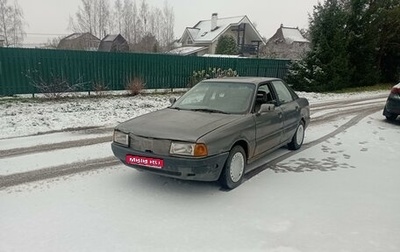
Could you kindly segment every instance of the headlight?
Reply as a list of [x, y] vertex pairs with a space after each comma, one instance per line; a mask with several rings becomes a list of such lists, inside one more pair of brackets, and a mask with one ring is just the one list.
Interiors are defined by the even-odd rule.
[[114, 133], [113, 137], [113, 141], [117, 143], [125, 146], [129, 146], [129, 135], [125, 133], [115, 130]]
[[203, 157], [208, 155], [208, 152], [207, 147], [205, 144], [193, 143], [186, 143], [172, 142], [171, 145], [170, 150], [170, 154], [175, 155], [191, 156], [196, 157]]

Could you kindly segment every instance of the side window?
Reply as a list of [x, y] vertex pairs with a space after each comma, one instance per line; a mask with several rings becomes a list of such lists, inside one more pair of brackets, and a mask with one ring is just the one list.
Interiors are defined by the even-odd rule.
[[267, 93], [269, 93], [270, 92], [268, 86], [269, 85], [263, 85], [259, 87], [258, 91], [263, 91]]
[[254, 107], [254, 112], [256, 112], [260, 109], [261, 105], [262, 104], [266, 103], [270, 103], [273, 101], [272, 94], [268, 85], [266, 84], [261, 86], [260, 86], [257, 91], [257, 95]]
[[293, 98], [290, 92], [284, 84], [283, 82], [279, 81], [273, 81], [272, 84], [274, 87], [276, 91], [280, 102], [283, 103], [287, 103], [293, 101]]

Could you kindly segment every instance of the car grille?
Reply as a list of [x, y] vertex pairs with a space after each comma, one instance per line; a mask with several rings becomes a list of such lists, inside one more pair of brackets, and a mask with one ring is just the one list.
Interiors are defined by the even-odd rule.
[[171, 142], [170, 140], [158, 139], [149, 138], [132, 135], [130, 135], [130, 148], [137, 151], [143, 152], [147, 152], [162, 155], [168, 155], [169, 153]]

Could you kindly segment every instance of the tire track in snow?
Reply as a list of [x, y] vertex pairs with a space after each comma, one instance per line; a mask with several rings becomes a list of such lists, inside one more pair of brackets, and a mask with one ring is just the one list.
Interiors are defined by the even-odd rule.
[[311, 123], [315, 125], [315, 124], [319, 124], [323, 123], [327, 121], [332, 121], [335, 119], [345, 115], [350, 115], [362, 113], [366, 111], [373, 110], [383, 110], [384, 104], [384, 103], [380, 104], [374, 103], [373, 104], [369, 104], [366, 106], [357, 106], [357, 107], [346, 110], [342, 110], [325, 113], [325, 114], [315, 117], [311, 119]]
[[354, 103], [365, 102], [372, 103], [376, 103], [376, 100], [381, 99], [387, 99], [387, 95], [386, 94], [384, 95], [378, 95], [373, 97], [363, 98], [352, 99], [344, 100], [340, 100], [330, 101], [313, 104], [310, 105], [310, 108], [315, 110], [322, 109], [329, 109], [326, 107], [333, 107], [331, 108], [338, 107], [345, 107]]
[[101, 169], [113, 166], [120, 164], [120, 161], [113, 157], [108, 157], [108, 158], [93, 160], [85, 162], [79, 162], [53, 167], [46, 168], [38, 170], [20, 173], [4, 176], [0, 176], [0, 190], [10, 187], [19, 185], [43, 180], [50, 179], [63, 176], [76, 174], [89, 171]]
[[31, 154], [50, 151], [66, 149], [77, 147], [81, 147], [93, 145], [102, 143], [111, 142], [113, 137], [107, 136], [103, 137], [96, 138], [86, 139], [70, 141], [58, 143], [39, 145], [32, 147], [17, 148], [13, 149], [5, 150], [0, 150], [0, 158], [13, 157], [15, 156]]
[[267, 163], [255, 168], [246, 174], [244, 181], [245, 182], [269, 168], [299, 153], [317, 145], [343, 132], [356, 124], [366, 117], [383, 109], [377, 106], [364, 110], [361, 114], [357, 115], [351, 119], [346, 123], [342, 125], [332, 132], [320, 138], [309, 143], [303, 145], [302, 148], [296, 151], [290, 151], [272, 160]]

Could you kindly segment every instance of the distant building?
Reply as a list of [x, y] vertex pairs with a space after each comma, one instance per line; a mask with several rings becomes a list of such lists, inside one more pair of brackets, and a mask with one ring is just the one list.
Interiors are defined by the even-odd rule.
[[219, 18], [217, 13], [213, 13], [211, 19], [207, 20], [199, 21], [195, 26], [186, 28], [179, 42], [181, 46], [168, 52], [172, 54], [187, 55], [194, 55], [201, 56], [205, 54], [215, 54], [216, 48], [218, 43], [218, 39], [222, 36], [232, 36], [236, 40], [238, 48], [239, 54], [247, 56], [256, 56], [258, 53], [260, 45], [265, 43], [253, 24], [247, 16], [230, 17], [224, 18]]
[[285, 28], [282, 24], [277, 31], [267, 42], [264, 53], [270, 58], [291, 59], [295, 60], [300, 59], [310, 50], [310, 41], [303, 36], [298, 28], [286, 27]]
[[60, 40], [59, 45], [58, 43], [57, 49], [76, 50], [84, 50], [93, 51], [98, 49], [100, 43], [100, 39], [90, 33], [74, 33]]
[[98, 51], [111, 52], [128, 52], [129, 50], [129, 45], [125, 38], [122, 35], [119, 34], [115, 35], [108, 35], [104, 38], [101, 41], [99, 46]]

